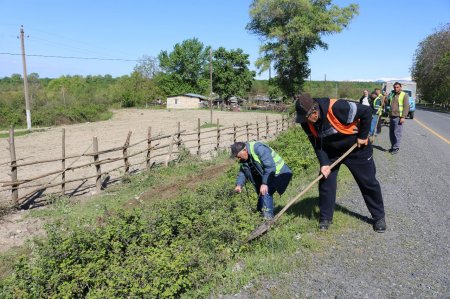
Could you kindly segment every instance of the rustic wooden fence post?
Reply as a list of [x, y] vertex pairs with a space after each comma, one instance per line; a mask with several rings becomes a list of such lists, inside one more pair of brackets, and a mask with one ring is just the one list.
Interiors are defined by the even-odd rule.
[[100, 164], [98, 164], [99, 159], [98, 148], [98, 141], [97, 137], [93, 137], [93, 143], [94, 159], [94, 163], [96, 170], [97, 175], [96, 178], [96, 189], [99, 191], [101, 191], [102, 187], [101, 178], [101, 168]]
[[200, 156], [201, 154], [201, 143], [200, 145], [201, 140], [200, 137], [201, 139], [200, 133], [201, 135], [200, 129], [201, 131], [200, 124], [200, 118], [198, 118], [198, 137], [197, 142], [198, 140], [197, 155]]
[[250, 123], [246, 122], [246, 130], [247, 142], [249, 142], [249, 124]]
[[216, 151], [219, 151], [220, 143], [220, 133], [219, 118], [217, 118], [217, 136]]
[[236, 137], [237, 131], [236, 125], [237, 124], [233, 123], [233, 143], [237, 142], [236, 141]]
[[268, 138], [269, 132], [269, 118], [266, 114], [266, 139]]
[[17, 167], [15, 147], [14, 140], [14, 129], [12, 125], [9, 132], [9, 146], [11, 161], [11, 180], [12, 184], [11, 189], [12, 193], [11, 194], [11, 198], [14, 205], [14, 206], [18, 207], [18, 188], [17, 190], [18, 185], [13, 183], [17, 183]]
[[181, 145], [181, 125], [179, 121], [177, 125], [178, 130], [177, 137], [177, 148], [179, 152]]
[[146, 162], [146, 166], [148, 170], [151, 168], [150, 160], [151, 154], [151, 127], [148, 127], [147, 140], [147, 147]]
[[61, 184], [61, 195], [64, 196], [65, 194], [65, 155], [65, 128], [63, 128], [62, 131], [62, 163]]
[[284, 131], [285, 123], [285, 119], [283, 114], [282, 117], [281, 131]]
[[129, 171], [129, 165], [127, 149], [129, 146], [130, 139], [132, 132], [133, 131], [129, 131], [127, 137], [127, 138], [123, 147], [123, 154], [125, 169], [125, 173], [128, 173]]
[[256, 122], [256, 132], [258, 142], [260, 138], [259, 131], [259, 124], [257, 120]]
[[277, 118], [276, 123], [276, 131], [275, 135], [278, 135], [279, 130], [278, 125], [279, 127], [279, 121]]
[[169, 148], [168, 150], [168, 154], [165, 160], [165, 163], [164, 164], [166, 168], [169, 164], [173, 150], [174, 140], [175, 139], [174, 136], [171, 136], [169, 140], [170, 140]]

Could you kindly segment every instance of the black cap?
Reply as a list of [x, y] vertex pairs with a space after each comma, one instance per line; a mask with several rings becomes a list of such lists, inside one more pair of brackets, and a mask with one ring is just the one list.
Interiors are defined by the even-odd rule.
[[231, 145], [231, 157], [234, 158], [235, 158], [238, 153], [245, 148], [246, 144], [243, 142], [235, 142], [235, 143]]
[[304, 93], [302, 94], [294, 96], [296, 100], [295, 107], [297, 115], [296, 120], [297, 123], [302, 123], [306, 122], [306, 117], [316, 105], [314, 101], [308, 93]]

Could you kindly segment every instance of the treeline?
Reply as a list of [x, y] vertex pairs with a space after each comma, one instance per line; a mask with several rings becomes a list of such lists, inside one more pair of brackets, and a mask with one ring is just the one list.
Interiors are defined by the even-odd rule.
[[[165, 100], [167, 94], [159, 88], [155, 79], [146, 78], [139, 72], [134, 72], [130, 75], [114, 78], [110, 75], [86, 76], [64, 76], [55, 79], [45, 78], [40, 78], [38, 74], [33, 73], [28, 76], [29, 92], [33, 126], [49, 126], [107, 119], [111, 116], [110, 108], [158, 106], [154, 105], [158, 99]], [[25, 104], [23, 78], [18, 73], [8, 77], [0, 78], [0, 127], [4, 129], [11, 125], [22, 126], [26, 123]], [[372, 90], [376, 87], [381, 87], [381, 83], [371, 82], [363, 82], [307, 81], [304, 85], [304, 91], [310, 93], [315, 97], [359, 98], [364, 89]], [[270, 91], [269, 80], [254, 80], [250, 89], [243, 97], [252, 98], [258, 95], [268, 95]], [[285, 98], [285, 103], [290, 103], [291, 99]]]
[[[362, 95], [364, 90], [366, 89], [370, 92], [377, 88], [382, 88], [382, 82], [368, 82], [346, 81], [304, 81], [302, 92], [310, 93], [314, 97], [327, 97], [334, 98], [359, 99]], [[252, 97], [259, 94], [270, 95], [272, 87], [268, 80], [255, 80], [248, 96]], [[284, 101], [288, 104], [292, 99], [284, 97]]]

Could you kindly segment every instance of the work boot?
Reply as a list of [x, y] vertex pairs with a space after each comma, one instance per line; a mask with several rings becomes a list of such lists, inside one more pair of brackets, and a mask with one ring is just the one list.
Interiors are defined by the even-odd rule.
[[382, 218], [374, 222], [373, 227], [374, 231], [380, 233], [384, 233], [386, 230], [386, 225], [385, 218]]
[[322, 231], [327, 231], [329, 227], [332, 222], [331, 220], [327, 220], [323, 219], [319, 221], [319, 230]]

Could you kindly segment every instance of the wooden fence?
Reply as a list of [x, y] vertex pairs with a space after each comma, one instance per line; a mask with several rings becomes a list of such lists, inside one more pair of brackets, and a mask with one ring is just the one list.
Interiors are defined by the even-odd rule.
[[[167, 135], [152, 136], [152, 128], [148, 127], [147, 135], [144, 139], [131, 143], [132, 131], [128, 132], [124, 144], [113, 148], [99, 150], [99, 145], [97, 137], [93, 137], [92, 142], [82, 154], [66, 156], [66, 138], [65, 129], [62, 129], [61, 140], [61, 157], [37, 161], [27, 162], [16, 156], [14, 134], [14, 128], [9, 130], [10, 173], [11, 181], [0, 181], [0, 192], [10, 192], [11, 203], [18, 208], [23, 207], [40, 197], [45, 192], [71, 196], [77, 194], [82, 194], [94, 190], [99, 191], [105, 188], [108, 184], [119, 181], [123, 177], [146, 169], [149, 170], [156, 165], [168, 166], [170, 162], [179, 159], [179, 154], [183, 149], [202, 158], [210, 157], [219, 151], [227, 148], [233, 143], [237, 141], [268, 140], [290, 127], [292, 123], [289, 116], [271, 121], [267, 115], [265, 122], [248, 123], [239, 126], [221, 127], [219, 119], [213, 128], [201, 128], [201, 123], [199, 118], [197, 128], [192, 133], [182, 129], [179, 121], [177, 131]], [[54, 164], [55, 170], [19, 179], [20, 169], [50, 163]], [[24, 174], [28, 175], [30, 173], [24, 170]]]

